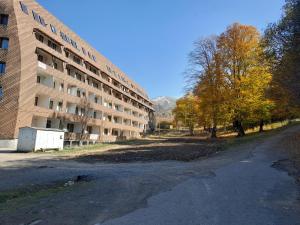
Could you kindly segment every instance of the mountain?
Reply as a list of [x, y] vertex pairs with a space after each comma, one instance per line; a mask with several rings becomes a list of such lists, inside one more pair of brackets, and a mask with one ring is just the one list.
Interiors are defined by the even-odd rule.
[[161, 96], [151, 100], [153, 101], [156, 116], [162, 119], [162, 120], [164, 119], [169, 120], [173, 118], [172, 114], [172, 110], [175, 108], [177, 99], [175, 98], [165, 96]]

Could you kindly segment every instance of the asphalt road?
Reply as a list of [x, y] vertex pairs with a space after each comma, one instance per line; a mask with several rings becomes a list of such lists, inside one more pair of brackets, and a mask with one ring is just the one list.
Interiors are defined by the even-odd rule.
[[300, 190], [294, 179], [285, 172], [271, 167], [273, 162], [287, 158], [281, 141], [291, 134], [300, 131], [300, 126], [287, 129], [271, 137], [236, 147], [205, 160], [196, 161], [188, 163], [178, 162], [137, 163], [125, 164], [91, 164], [29, 156], [25, 159], [17, 155], [13, 160], [12, 155], [0, 154], [0, 191], [8, 190], [13, 187], [21, 188], [30, 185], [47, 183], [58, 180], [67, 180], [79, 174], [87, 174], [92, 176], [94, 180], [85, 184], [75, 185], [66, 191], [30, 202], [26, 202], [15, 210], [10, 209], [4, 213], [0, 211], [0, 225], [36, 224], [57, 225], [170, 225], [300, 225]]

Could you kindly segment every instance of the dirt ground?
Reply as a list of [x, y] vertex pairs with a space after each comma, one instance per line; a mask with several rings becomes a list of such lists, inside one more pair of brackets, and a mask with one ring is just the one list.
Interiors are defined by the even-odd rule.
[[300, 224], [300, 217], [299, 186], [283, 167], [278, 169], [275, 165], [289, 158], [286, 146], [281, 144], [287, 139], [300, 132], [300, 126], [294, 126], [255, 138], [245, 139], [240, 143], [226, 146], [223, 141], [213, 142], [195, 138], [172, 138], [161, 140], [150, 140], [138, 143], [127, 143], [90, 151], [78, 151], [73, 154], [60, 153], [32, 154], [21, 154], [4, 152], [0, 152], [0, 225], [157, 225], [222, 225], [226, 224], [239, 225], [265, 225]]
[[198, 159], [203, 157], [207, 157], [217, 152], [222, 150], [223, 145], [224, 141], [220, 140], [212, 140], [200, 138], [183, 137], [179, 138], [169, 138], [157, 140], [153, 140], [143, 141], [143, 143], [136, 144], [134, 143], [131, 145], [110, 150], [102, 152], [97, 152], [93, 154], [85, 154], [74, 157], [76, 161], [94, 163], [98, 162], [114, 162], [118, 163], [133, 162], [141, 161], [139, 162], [164, 161], [169, 160], [184, 161], [186, 162]]

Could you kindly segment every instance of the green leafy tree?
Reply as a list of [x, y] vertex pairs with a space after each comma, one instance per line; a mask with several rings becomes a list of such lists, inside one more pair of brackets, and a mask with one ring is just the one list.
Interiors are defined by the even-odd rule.
[[271, 97], [278, 104], [274, 111], [274, 115], [276, 119], [299, 116], [300, 100], [300, 69], [299, 65], [300, 59], [300, 0], [286, 0], [286, 3], [284, 7], [284, 13], [281, 19], [277, 22], [269, 25], [265, 32], [263, 43], [268, 57], [271, 62], [271, 66], [273, 77], [271, 85]]

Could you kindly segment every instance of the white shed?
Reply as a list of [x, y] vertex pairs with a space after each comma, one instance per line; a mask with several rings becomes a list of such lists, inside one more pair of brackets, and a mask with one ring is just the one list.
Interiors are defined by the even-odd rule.
[[61, 150], [63, 149], [64, 141], [64, 131], [56, 129], [41, 128], [29, 127], [24, 127], [19, 129], [19, 134], [17, 150], [20, 151], [34, 151], [39, 150], [54, 149]]

